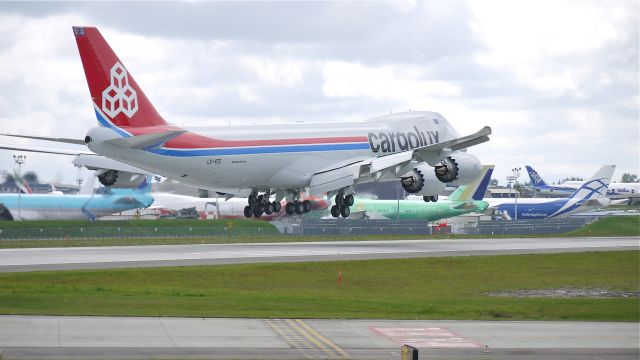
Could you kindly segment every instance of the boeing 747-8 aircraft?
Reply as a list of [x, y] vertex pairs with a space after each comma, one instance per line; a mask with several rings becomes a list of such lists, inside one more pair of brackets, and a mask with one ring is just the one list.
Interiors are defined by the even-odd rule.
[[496, 209], [500, 214], [504, 214], [507, 218], [523, 220], [528, 219], [541, 219], [560, 218], [567, 217], [573, 214], [608, 206], [611, 201], [606, 196], [607, 189], [614, 171], [616, 165], [605, 165], [594, 174], [590, 179], [585, 182], [567, 198], [505, 198], [485, 199], [489, 204], [490, 207]]
[[[357, 183], [375, 181], [400, 181], [407, 192], [433, 199], [447, 183], [468, 184], [480, 174], [482, 164], [476, 157], [466, 152], [466, 148], [488, 141], [491, 130], [488, 126], [471, 135], [461, 136], [440, 113], [422, 111], [391, 114], [360, 122], [302, 123], [274, 125], [224, 126], [186, 129], [170, 124], [159, 114], [133, 77], [95, 27], [74, 27], [73, 30], [89, 87], [93, 110], [100, 126], [91, 128], [84, 139], [47, 138], [18, 135], [13, 136], [87, 145], [92, 153], [78, 152], [74, 163], [98, 170], [99, 180], [105, 186], [132, 187], [142, 180], [140, 174], [159, 174], [196, 187], [214, 190], [228, 196], [249, 197], [244, 212], [247, 217], [280, 211], [280, 200], [286, 199], [287, 212], [299, 212], [304, 205], [299, 199], [301, 191], [308, 190], [311, 195], [327, 194], [333, 197], [341, 215], [347, 217], [354, 199], [352, 194]], [[47, 149], [39, 149], [43, 152], [54, 152]]]

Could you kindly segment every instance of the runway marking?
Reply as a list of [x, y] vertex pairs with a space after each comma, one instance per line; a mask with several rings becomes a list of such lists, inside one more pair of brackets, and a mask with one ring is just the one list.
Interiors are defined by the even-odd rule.
[[303, 320], [299, 319], [268, 319], [263, 322], [272, 329], [291, 347], [299, 351], [305, 358], [318, 359], [341, 359], [350, 358], [349, 354], [327, 338], [321, 334]]
[[327, 345], [331, 347], [333, 350], [344, 358], [348, 358], [350, 357], [348, 353], [331, 341], [326, 337], [319, 332], [304, 321], [298, 318], [297, 322]]
[[271, 328], [292, 348], [298, 350], [299, 353], [306, 358], [313, 359], [324, 356], [323, 354], [316, 349], [296, 332], [292, 330], [284, 320], [280, 319], [275, 319], [271, 320], [264, 320], [265, 323]]
[[405, 344], [413, 346], [417, 348], [481, 348], [485, 346], [463, 337], [445, 328], [439, 327], [407, 328], [386, 328], [374, 327], [370, 329], [400, 344]]

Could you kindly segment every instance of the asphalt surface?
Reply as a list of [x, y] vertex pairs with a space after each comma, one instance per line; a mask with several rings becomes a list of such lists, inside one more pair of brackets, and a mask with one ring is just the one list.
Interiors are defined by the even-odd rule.
[[420, 240], [360, 241], [299, 243], [220, 244], [89, 247], [50, 248], [0, 249], [0, 272], [14, 272], [48, 270], [117, 268], [227, 264], [270, 262], [290, 262], [423, 257], [512, 254], [626, 250], [640, 250], [640, 237], [578, 237], [576, 238], [539, 238]]
[[147, 358], [166, 359], [190, 358], [233, 359], [400, 359], [401, 346], [408, 343], [419, 349], [421, 359], [637, 359], [638, 355], [639, 323], [566, 322], [423, 321], [260, 319], [140, 318], [98, 317], [12, 316], [0, 316], [0, 358], [5, 359], [139, 359]]

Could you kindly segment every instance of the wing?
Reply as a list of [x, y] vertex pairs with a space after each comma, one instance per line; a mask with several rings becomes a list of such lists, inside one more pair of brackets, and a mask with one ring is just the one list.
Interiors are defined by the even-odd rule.
[[462, 137], [393, 154], [379, 157], [365, 157], [355, 158], [335, 164], [316, 173], [312, 176], [309, 187], [310, 195], [317, 195], [352, 186], [359, 182], [364, 182], [370, 180], [379, 180], [386, 176], [396, 177], [409, 171], [411, 163], [416, 161], [434, 164], [442, 159], [445, 154], [483, 143], [489, 140], [491, 132], [491, 127], [484, 127], [476, 133]]

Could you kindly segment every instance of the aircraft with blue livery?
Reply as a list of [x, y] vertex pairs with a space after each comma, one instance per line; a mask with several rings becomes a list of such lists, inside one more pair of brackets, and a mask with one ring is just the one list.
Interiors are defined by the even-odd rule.
[[531, 185], [535, 192], [535, 196], [541, 195], [547, 197], [568, 197], [576, 191], [577, 187], [558, 186], [552, 185], [548, 185], [538, 173], [538, 172], [529, 165], [525, 165], [528, 174], [531, 182]]
[[607, 189], [614, 171], [615, 165], [605, 165], [567, 198], [523, 198], [515, 199], [511, 198], [499, 199], [485, 199], [489, 204], [491, 208], [495, 209], [497, 213], [504, 215], [509, 219], [527, 220], [532, 219], [544, 219], [568, 217], [572, 214], [593, 210], [601, 207], [605, 207], [610, 204], [610, 200], [606, 196]]
[[108, 189], [107, 193], [98, 194], [93, 192], [93, 182], [87, 192], [85, 186], [78, 195], [50, 194], [0, 194], [0, 220], [95, 220], [100, 217], [133, 209], [145, 208], [153, 204], [153, 198], [150, 193], [151, 185], [149, 181], [145, 181], [141, 186], [135, 189]]

